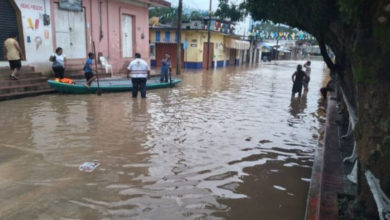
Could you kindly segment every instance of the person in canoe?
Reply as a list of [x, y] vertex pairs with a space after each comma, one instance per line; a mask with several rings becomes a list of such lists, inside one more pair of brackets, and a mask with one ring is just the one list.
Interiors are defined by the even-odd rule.
[[96, 78], [93, 73], [92, 71], [92, 67], [94, 56], [95, 56], [94, 53], [90, 52], [88, 53], [88, 57], [84, 66], [84, 73], [86, 80], [85, 86], [88, 87], [91, 85], [91, 84]]
[[168, 74], [171, 68], [171, 63], [170, 56], [169, 54], [165, 54], [164, 57], [161, 62], [162, 63], [160, 75], [160, 82], [168, 82]]
[[296, 96], [295, 95], [295, 93], [298, 93], [298, 97], [301, 97], [302, 88], [305, 75], [305, 72], [303, 72], [302, 67], [302, 65], [298, 65], [297, 67], [297, 71], [292, 75], [293, 86], [292, 91], [292, 97]]
[[130, 74], [133, 87], [132, 90], [132, 96], [133, 98], [137, 98], [138, 91], [142, 92], [141, 93], [141, 97], [146, 99], [146, 84], [147, 78], [150, 78], [150, 71], [147, 62], [142, 59], [141, 58], [141, 54], [136, 52], [135, 56], [135, 60], [131, 61], [128, 67], [127, 77], [128, 79]]
[[49, 61], [53, 62], [52, 66], [53, 72], [54, 70], [55, 77], [60, 79], [64, 78], [64, 75], [66, 63], [66, 59], [64, 54], [63, 53], [63, 49], [60, 47], [58, 47], [55, 52], [56, 53], [51, 56], [50, 55]]

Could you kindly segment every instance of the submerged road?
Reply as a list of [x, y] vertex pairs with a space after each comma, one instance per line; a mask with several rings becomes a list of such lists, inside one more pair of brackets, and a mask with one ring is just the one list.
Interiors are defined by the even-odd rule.
[[[132, 99], [130, 93], [117, 93], [97, 95], [63, 95], [55, 94], [0, 102], [0, 219], [303, 219], [315, 148], [320, 147], [321, 128], [324, 121], [324, 110], [320, 102], [319, 90], [324, 82], [323, 62], [312, 62], [310, 90], [300, 98], [291, 98], [291, 76], [297, 65], [305, 61], [281, 61], [276, 65], [270, 63], [252, 67], [233, 67], [207, 72], [186, 72], [180, 76], [184, 81], [175, 88], [148, 91], [147, 99]], [[100, 166], [90, 173], [79, 171], [79, 165], [87, 161], [98, 162]]]

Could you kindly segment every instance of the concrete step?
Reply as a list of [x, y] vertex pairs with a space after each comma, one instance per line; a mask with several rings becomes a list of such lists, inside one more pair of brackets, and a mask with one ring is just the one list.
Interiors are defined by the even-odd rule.
[[36, 78], [22, 78], [18, 80], [13, 80], [9, 79], [5, 80], [0, 80], [0, 88], [8, 86], [23, 85], [25, 85], [37, 83], [43, 83], [47, 82], [48, 77], [38, 77]]
[[84, 72], [81, 70], [69, 71], [67, 69], [64, 75], [66, 78], [73, 78], [70, 76], [75, 76], [80, 75], [84, 76]]
[[[27, 79], [33, 78], [37, 78], [42, 77], [42, 74], [38, 72], [33, 72], [29, 71], [31, 72], [19, 72], [17, 75], [18, 79], [24, 79], [29, 78]], [[7, 73], [0, 73], [0, 81], [4, 80], [8, 80], [11, 78], [9, 77], [10, 73], [9, 72]]]
[[[28, 72], [34, 72], [35, 70], [33, 66], [22, 66], [22, 67], [19, 71], [19, 73]], [[0, 67], [0, 74], [7, 74], [9, 75], [11, 71], [9, 67]]]
[[83, 67], [85, 66], [73, 66], [67, 65], [65, 71], [68, 72], [79, 71], [83, 71]]
[[0, 90], [0, 94], [6, 94], [19, 93], [23, 92], [34, 91], [45, 90], [50, 88], [47, 82], [42, 83], [42, 82], [38, 83], [37, 83], [25, 85], [16, 85], [1, 87]]
[[0, 101], [8, 100], [13, 99], [27, 97], [35, 96], [43, 94], [54, 93], [55, 91], [54, 89], [48, 88], [50, 89], [45, 89], [30, 91], [19, 92], [4, 94], [0, 94]]
[[68, 64], [71, 65], [83, 65], [85, 63], [86, 59], [87, 58], [80, 58], [78, 59], [67, 59], [67, 66]]

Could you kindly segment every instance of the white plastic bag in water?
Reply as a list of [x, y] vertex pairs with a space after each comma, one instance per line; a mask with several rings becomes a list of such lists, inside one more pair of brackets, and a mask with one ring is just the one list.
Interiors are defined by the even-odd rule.
[[100, 163], [94, 162], [85, 162], [79, 166], [79, 170], [82, 171], [87, 172], [91, 172], [95, 169], [100, 165]]

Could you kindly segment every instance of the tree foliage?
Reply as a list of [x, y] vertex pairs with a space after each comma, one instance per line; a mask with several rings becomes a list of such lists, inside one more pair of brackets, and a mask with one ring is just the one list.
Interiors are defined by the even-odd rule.
[[230, 3], [229, 4], [229, 0], [220, 0], [218, 5], [218, 9], [215, 11], [214, 15], [224, 20], [229, 20], [232, 22], [236, 22], [242, 20], [242, 18], [246, 15], [246, 11], [245, 10], [241, 5], [237, 5]]
[[295, 27], [310, 33], [318, 38], [322, 39], [326, 37], [327, 33], [329, 33], [329, 24], [338, 19], [339, 13], [337, 9], [337, 5], [336, 0], [313, 0], [309, 1], [303, 0], [248, 0], [243, 3], [243, 5], [250, 13], [254, 20], [272, 20], [273, 22], [286, 24], [290, 26]]
[[[358, 199], [363, 202], [369, 215], [377, 215], [376, 206], [364, 177], [364, 172], [370, 169], [380, 180], [381, 186], [387, 195], [390, 196], [390, 174], [382, 168], [390, 166], [390, 140], [390, 122], [390, 71], [390, 63], [388, 59], [390, 55], [390, 2], [386, 0], [246, 0], [241, 6], [247, 9], [254, 20], [270, 20], [276, 23], [282, 23], [305, 31], [316, 37], [319, 43], [324, 60], [330, 68], [338, 83], [344, 102], [348, 107], [349, 114], [358, 113], [358, 123], [355, 129], [355, 138], [357, 143], [359, 163], [359, 181], [362, 186], [359, 192]], [[329, 46], [336, 55], [335, 61], [331, 60], [327, 54], [325, 45]]]
[[[175, 24], [177, 21], [177, 8], [161, 8], [155, 7], [157, 8], [153, 8], [149, 9], [149, 17], [157, 17], [160, 19], [160, 23], [165, 24]], [[188, 9], [184, 9], [183, 11], [182, 18], [182, 22], [187, 22], [191, 20], [201, 20], [208, 14], [204, 12], [206, 11]]]
[[163, 8], [157, 7], [155, 8], [151, 8], [149, 11], [149, 17], [157, 17], [160, 19], [160, 23], [164, 23], [163, 24], [167, 23], [171, 23], [177, 20], [177, 9], [175, 8]]

